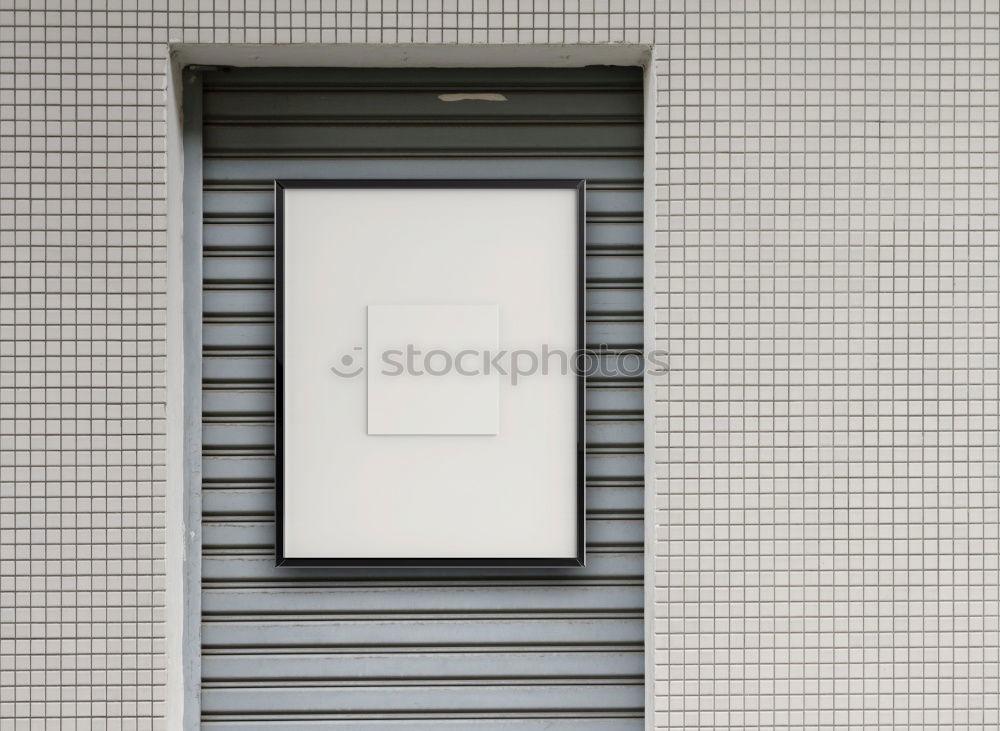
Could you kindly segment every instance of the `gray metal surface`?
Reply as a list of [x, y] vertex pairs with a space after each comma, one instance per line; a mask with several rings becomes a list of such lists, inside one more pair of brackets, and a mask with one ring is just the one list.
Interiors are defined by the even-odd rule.
[[[642, 95], [639, 69], [462, 69], [260, 69], [204, 73], [203, 262], [202, 724], [204, 728], [263, 729], [548, 729], [594, 731], [643, 728], [643, 534], [642, 381], [634, 377], [597, 377], [588, 381], [587, 568], [557, 569], [283, 569], [274, 567], [272, 179], [284, 177], [511, 177], [584, 178], [588, 179], [587, 338], [590, 347], [642, 348]], [[442, 102], [439, 93], [503, 92], [508, 102]]]

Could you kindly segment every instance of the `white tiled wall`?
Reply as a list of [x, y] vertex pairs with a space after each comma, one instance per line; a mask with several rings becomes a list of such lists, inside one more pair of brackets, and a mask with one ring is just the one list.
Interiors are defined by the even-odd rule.
[[750, 1], [556, 0], [285, 0], [143, 0], [127, 8], [0, 0], [0, 729], [146, 729], [163, 727], [165, 146], [164, 81], [167, 43], [521, 43], [656, 42], [657, 50], [657, 332], [672, 355], [672, 372], [657, 389], [656, 726], [673, 729], [996, 729], [1000, 724], [1000, 545], [998, 425], [1000, 17], [996, 0], [774, 0]]

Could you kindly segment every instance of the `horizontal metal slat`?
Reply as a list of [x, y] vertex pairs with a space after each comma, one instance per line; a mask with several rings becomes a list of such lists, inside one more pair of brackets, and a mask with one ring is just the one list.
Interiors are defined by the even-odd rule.
[[[259, 257], [266, 253], [272, 265], [266, 281], [273, 281], [273, 260], [269, 257], [273, 249], [273, 222], [270, 213], [258, 220], [230, 221], [223, 219], [208, 219], [203, 224], [203, 245], [210, 261], [221, 255]], [[587, 223], [586, 230], [587, 249], [592, 254], [608, 250], [612, 252], [619, 251], [631, 256], [641, 255], [643, 236], [641, 223], [620, 221], [613, 222], [594, 220]]]
[[642, 649], [606, 650], [588, 648], [574, 651], [562, 650], [528, 650], [506, 647], [491, 651], [427, 651], [361, 652], [357, 651], [288, 653], [284, 652], [206, 652], [202, 658], [202, 677], [204, 682], [237, 678], [251, 683], [271, 680], [290, 681], [314, 679], [335, 682], [339, 680], [358, 681], [373, 679], [388, 680], [405, 677], [409, 683], [419, 683], [424, 680], [533, 678], [586, 679], [592, 677], [641, 679], [643, 670]]
[[305, 687], [301, 685], [246, 687], [220, 687], [207, 684], [202, 688], [202, 712], [209, 714], [238, 712], [242, 713], [321, 712], [360, 713], [460, 711], [474, 713], [522, 709], [564, 711], [569, 708], [581, 709], [623, 710], [641, 708], [643, 701], [643, 685], [641, 680], [631, 682], [611, 683], [546, 684], [535, 681], [529, 684], [491, 685], [479, 684], [463, 686], [458, 684], [433, 685], [355, 686], [350, 685]]
[[583, 179], [600, 184], [630, 184], [641, 186], [643, 177], [643, 161], [641, 155], [605, 156], [601, 158], [544, 157], [544, 153], [538, 157], [518, 160], [500, 158], [489, 160], [462, 158], [425, 158], [417, 162], [406, 157], [354, 158], [347, 160], [316, 158], [284, 158], [274, 155], [264, 158], [249, 153], [247, 157], [205, 157], [202, 176], [208, 185], [217, 186], [228, 184], [259, 184], [282, 178], [351, 179], [408, 178], [483, 178], [485, 173], [492, 178], [562, 178]]
[[[203, 276], [206, 283], [274, 283], [274, 259], [269, 254], [259, 256], [207, 256], [203, 263]], [[634, 284], [642, 282], [643, 272], [641, 253], [618, 254], [604, 253], [595, 254], [591, 253], [586, 256], [586, 277], [589, 284], [602, 284], [627, 282]]]
[[314, 620], [295, 618], [280, 620], [211, 620], [202, 623], [202, 643], [205, 648], [277, 648], [298, 647], [316, 649], [329, 647], [348, 648], [367, 648], [424, 646], [431, 647], [489, 647], [509, 645], [641, 645], [643, 638], [643, 618], [626, 615], [605, 618], [568, 615], [549, 618], [479, 618], [387, 619], [345, 618]]
[[[243, 419], [267, 416], [274, 416], [274, 390], [270, 387], [258, 389], [244, 387], [240, 385], [248, 374], [244, 371], [234, 374], [231, 381], [227, 384], [224, 377], [231, 372], [223, 365], [218, 372], [213, 368], [212, 374], [217, 385], [207, 385], [202, 392], [202, 412], [206, 418], [213, 419], [228, 417]], [[628, 415], [641, 416], [643, 406], [641, 385], [624, 383], [619, 385], [597, 385], [593, 383], [588, 386], [586, 393], [586, 413], [594, 415]], [[257, 376], [261, 380], [272, 380], [274, 366], [260, 369]], [[218, 376], [222, 376], [222, 383], [217, 381]], [[239, 359], [233, 359], [234, 364]]]
[[525, 585], [503, 586], [479, 586], [473, 591], [467, 586], [433, 586], [418, 582], [395, 588], [343, 585], [331, 588], [314, 589], [300, 586], [242, 587], [205, 586], [203, 590], [202, 607], [204, 615], [227, 615], [234, 618], [241, 615], [282, 614], [322, 614], [359, 616], [382, 613], [409, 614], [440, 614], [477, 612], [495, 614], [514, 612], [628, 612], [642, 606], [643, 589], [641, 580], [626, 584], [565, 584], [543, 581]]
[[259, 386], [266, 385], [273, 391], [275, 371], [273, 355], [232, 356], [216, 354], [203, 357], [202, 366], [202, 373], [203, 381], [207, 384], [217, 384], [230, 385], [243, 384]]
[[[266, 486], [254, 486], [225, 487], [210, 485], [204, 486], [202, 494], [202, 511], [207, 516], [240, 516], [274, 514], [274, 487], [272, 483]], [[593, 514], [604, 513], [624, 513], [641, 511], [643, 507], [643, 489], [641, 484], [627, 485], [608, 485], [596, 484], [587, 487], [587, 510]]]
[[[363, 731], [437, 731], [447, 724], [474, 731], [640, 731], [643, 727], [643, 716], [641, 710], [603, 713], [599, 717], [588, 717], [579, 713], [565, 712], [558, 716], [553, 713], [545, 714], [540, 717], [538, 712], [507, 713], [500, 717], [472, 717], [467, 714], [424, 714], [418, 717], [411, 714], [365, 714], [361, 716], [325, 716], [299, 717], [283, 714], [270, 720], [262, 720], [257, 716], [240, 715], [228, 717], [218, 714], [202, 720], [201, 728], [206, 731], [316, 731], [319, 726], [325, 729], [348, 729], [356, 731], [363, 720]], [[533, 713], [529, 717], [523, 713]]]
[[353, 88], [320, 90], [299, 88], [266, 90], [219, 89], [207, 95], [203, 107], [203, 119], [210, 122], [241, 120], [257, 121], [262, 120], [292, 123], [303, 120], [321, 120], [331, 124], [339, 124], [346, 120], [369, 120], [450, 119], [504, 121], [551, 118], [566, 123], [594, 118], [630, 118], [642, 122], [642, 98], [631, 90], [552, 90], [536, 91], [513, 88], [506, 90], [502, 101], [476, 100], [442, 100], [437, 89], [406, 90], [383, 92]]
[[641, 283], [643, 279], [643, 261], [640, 253], [633, 255], [621, 253], [592, 254], [586, 256], [586, 280], [588, 285], [599, 284], [626, 283]]
[[321, 124], [297, 124], [291, 134], [289, 126], [267, 123], [256, 125], [206, 124], [203, 129], [203, 143], [206, 154], [241, 153], [263, 149], [279, 154], [294, 151], [300, 154], [390, 152], [397, 155], [403, 152], [421, 153], [447, 151], [452, 154], [474, 152], [480, 154], [504, 151], [544, 151], [547, 155], [555, 151], [609, 154], [638, 153], [642, 148], [642, 122], [630, 123], [612, 122], [575, 125], [535, 124], [504, 125], [499, 123], [470, 125], [431, 123], [426, 124], [340, 125], [334, 128]]
[[[203, 195], [203, 213], [207, 219], [226, 217], [238, 218], [272, 216], [274, 196], [273, 189], [265, 188], [235, 190], [229, 189], [206, 189]], [[591, 218], [613, 216], [641, 216], [643, 203], [641, 188], [637, 190], [601, 190], [587, 189], [587, 216]]]
[[374, 68], [359, 67], [343, 68], [318, 67], [228, 68], [220, 70], [206, 70], [202, 76], [206, 96], [223, 89], [274, 89], [307, 88], [313, 90], [354, 88], [383, 91], [390, 90], [403, 91], [422, 88], [472, 90], [502, 86], [521, 89], [628, 89], [639, 95], [642, 89], [642, 69], [634, 66], [595, 66], [574, 68], [534, 67]]
[[[250, 449], [273, 448], [275, 440], [275, 431], [273, 423], [240, 423], [236, 422], [218, 423], [209, 422], [202, 426], [202, 441], [206, 450], [243, 448]], [[638, 446], [642, 444], [643, 428], [641, 419], [606, 419], [602, 420], [588, 420], [585, 425], [586, 440], [590, 447], [625, 445]]]
[[237, 387], [226, 388], [226, 384], [220, 384], [216, 387], [206, 386], [202, 391], [202, 411], [205, 417], [212, 418], [219, 416], [227, 416], [245, 418], [251, 418], [257, 416], [273, 416], [275, 403], [274, 391], [270, 388], [263, 390], [249, 390]]
[[[202, 326], [203, 346], [206, 351], [233, 348], [243, 350], [273, 350], [274, 342], [274, 325], [269, 322], [244, 322], [226, 321], [218, 322], [208, 321]], [[637, 321], [624, 321], [612, 322], [599, 321], [586, 323], [586, 348], [598, 348], [602, 346], [613, 348], [641, 348], [643, 343], [643, 332], [642, 323]]]
[[[226, 482], [240, 484], [266, 481], [273, 484], [274, 476], [274, 457], [269, 455], [205, 454], [202, 459], [202, 477], [205, 482]], [[644, 466], [641, 450], [629, 450], [617, 449], [613, 452], [601, 453], [590, 450], [586, 458], [586, 479], [591, 480], [621, 480], [625, 479], [642, 480]]]
[[[274, 317], [274, 291], [269, 288], [250, 289], [246, 288], [234, 289], [225, 289], [213, 284], [213, 288], [206, 288], [203, 295], [203, 313], [208, 317], [237, 316]], [[592, 289], [586, 292], [586, 311], [589, 316], [641, 316], [643, 299], [642, 291], [638, 289], [617, 287], [604, 289]]]
[[471, 587], [499, 582], [558, 581], [564, 582], [597, 580], [621, 583], [641, 580], [643, 573], [642, 554], [633, 547], [628, 553], [622, 550], [595, 549], [591, 551], [585, 568], [575, 566], [554, 568], [512, 567], [325, 567], [276, 567], [271, 542], [253, 552], [237, 549], [206, 549], [202, 558], [203, 580], [211, 586], [236, 583], [255, 584], [272, 583], [277, 586], [308, 582], [312, 585], [336, 586], [340, 581], [406, 585], [413, 582], [472, 582]]
[[600, 385], [599, 380], [589, 381], [585, 396], [586, 414], [632, 414], [641, 416], [643, 409], [643, 390], [641, 384], [620, 383], [616, 387], [612, 385]]
[[[225, 522], [209, 517], [202, 521], [202, 543], [205, 550], [221, 548], [269, 548], [275, 544], [275, 528], [273, 520], [246, 520]], [[587, 545], [591, 547], [641, 545], [644, 537], [642, 521], [640, 517], [614, 519], [606, 518], [587, 518], [586, 523], [586, 533]]]

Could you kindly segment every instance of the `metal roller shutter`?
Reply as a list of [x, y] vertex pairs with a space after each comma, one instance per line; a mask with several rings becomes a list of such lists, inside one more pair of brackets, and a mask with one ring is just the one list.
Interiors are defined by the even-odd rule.
[[[642, 378], [603, 376], [589, 380], [587, 421], [588, 565], [585, 569], [277, 569], [273, 558], [273, 333], [272, 182], [274, 178], [445, 177], [512, 177], [587, 178], [587, 344], [616, 350], [642, 348], [642, 101], [640, 69], [602, 68], [576, 69], [246, 69], [203, 73], [203, 400], [202, 711], [204, 728], [521, 729], [640, 729], [644, 713]], [[470, 92], [504, 93], [507, 102], [441, 101], [439, 93]]]

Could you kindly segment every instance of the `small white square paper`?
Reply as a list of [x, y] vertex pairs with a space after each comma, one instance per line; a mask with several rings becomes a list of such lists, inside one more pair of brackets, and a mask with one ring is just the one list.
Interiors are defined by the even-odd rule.
[[499, 431], [499, 376], [488, 369], [489, 358], [497, 351], [499, 339], [499, 314], [497, 305], [369, 305], [367, 309], [367, 431], [369, 435], [496, 435]]

